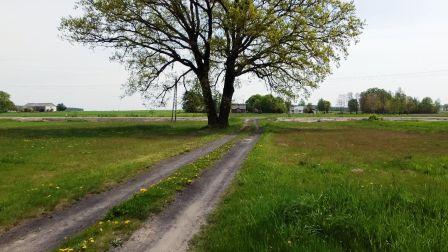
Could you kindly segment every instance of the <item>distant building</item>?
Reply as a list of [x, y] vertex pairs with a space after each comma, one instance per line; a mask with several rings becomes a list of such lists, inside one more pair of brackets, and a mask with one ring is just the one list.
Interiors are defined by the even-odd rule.
[[290, 110], [290, 114], [303, 114], [305, 109], [305, 106], [295, 105], [291, 105]]
[[441, 111], [444, 112], [448, 112], [448, 104], [444, 104], [446, 105], [441, 106]]
[[38, 112], [52, 112], [57, 111], [57, 106], [52, 103], [28, 103], [22, 107], [22, 110], [28, 110]]
[[231, 112], [234, 113], [245, 113], [247, 112], [247, 108], [246, 104], [232, 104], [231, 108]]

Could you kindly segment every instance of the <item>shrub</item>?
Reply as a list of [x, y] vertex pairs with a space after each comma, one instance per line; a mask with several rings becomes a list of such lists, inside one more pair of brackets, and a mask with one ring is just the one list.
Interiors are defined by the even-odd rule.
[[379, 121], [383, 120], [383, 118], [378, 116], [374, 114], [374, 115], [369, 116], [369, 119], [367, 120], [374, 121]]

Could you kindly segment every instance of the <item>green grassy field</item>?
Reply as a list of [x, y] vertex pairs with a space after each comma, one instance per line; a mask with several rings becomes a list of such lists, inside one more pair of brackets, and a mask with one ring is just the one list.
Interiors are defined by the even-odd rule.
[[193, 242], [194, 250], [201, 251], [391, 251], [448, 251], [448, 245], [448, 166], [448, 124], [437, 122], [361, 122], [301, 124], [268, 122], [263, 137], [249, 157], [228, 194], [210, 219], [210, 224]]
[[88, 194], [102, 191], [143, 171], [158, 161], [198, 147], [224, 134], [229, 131], [215, 131], [204, 129], [204, 122], [194, 122], [170, 124], [166, 123], [99, 123], [77, 122], [55, 122], [23, 123], [6, 120], [0, 121], [0, 230], [10, 226], [25, 218], [31, 217], [63, 207]]
[[[76, 117], [147, 117], [171, 117], [172, 114], [170, 110], [138, 110], [136, 111], [94, 111], [72, 112], [45, 112], [41, 113], [37, 112], [27, 112], [29, 113], [21, 112], [17, 113], [13, 112], [9, 113], [0, 113], [0, 117]], [[231, 114], [231, 117], [261, 117], [265, 118], [288, 117], [367, 117], [371, 114], [352, 114], [346, 113], [342, 114], [333, 112], [328, 114], [319, 113], [317, 114], [292, 114], [294, 115], [286, 114], [257, 114], [253, 113]], [[448, 112], [435, 114], [422, 114], [400, 115], [381, 115], [388, 117], [393, 116], [412, 117], [416, 116], [421, 117], [448, 117]], [[177, 114], [178, 117], [206, 117], [206, 114], [202, 113], [186, 113], [180, 110]]]

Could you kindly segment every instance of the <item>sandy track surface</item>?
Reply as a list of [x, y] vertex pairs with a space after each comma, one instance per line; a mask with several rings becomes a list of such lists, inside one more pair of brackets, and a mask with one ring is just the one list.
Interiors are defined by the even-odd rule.
[[128, 242], [121, 248], [116, 251], [159, 251], [163, 252], [178, 251], [186, 251], [188, 248], [188, 244], [195, 234], [199, 232], [202, 225], [206, 223], [206, 218], [218, 203], [221, 197], [232, 181], [236, 172], [241, 166], [245, 159], [256, 143], [260, 135], [256, 134], [245, 139], [239, 142], [219, 161], [211, 168], [207, 169], [198, 180], [181, 193], [177, 195], [175, 202], [162, 213], [147, 221], [142, 228], [135, 232]]
[[[100, 122], [167, 122], [171, 121], [171, 117], [0, 117], [0, 120], [11, 120], [23, 122], [54, 122], [73, 121], [77, 121]], [[207, 117], [178, 117], [176, 121], [207, 121]]]
[[142, 188], [150, 186], [167, 177], [176, 170], [186, 165], [195, 161], [201, 157], [212, 152], [232, 139], [236, 136], [226, 136], [194, 151], [166, 160], [156, 165], [149, 171], [109, 191], [88, 197], [78, 202], [72, 206], [62, 211], [56, 212], [49, 216], [35, 219], [27, 222], [14, 228], [0, 236], [0, 251], [18, 251], [23, 252], [46, 251], [56, 248], [64, 239], [92, 225], [99, 220], [104, 217], [107, 211], [117, 204], [130, 198]]
[[[307, 117], [301, 118], [303, 117], [299, 118], [280, 118], [276, 119], [279, 121], [288, 122], [302, 122], [306, 123], [325, 122], [336, 122], [357, 121], [366, 120], [369, 118], [367, 117]], [[421, 121], [430, 122], [443, 121], [448, 122], [448, 117], [382, 117], [384, 121]]]

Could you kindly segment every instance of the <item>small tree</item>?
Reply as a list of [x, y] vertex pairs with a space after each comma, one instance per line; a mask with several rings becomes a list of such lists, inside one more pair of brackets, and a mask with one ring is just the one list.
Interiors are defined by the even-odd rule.
[[306, 113], [310, 114], [314, 113], [313, 105], [310, 103], [309, 104], [308, 103], [304, 109], [304, 113]]
[[435, 101], [434, 106], [434, 113], [438, 113], [442, 111], [442, 105], [440, 100], [439, 99]]
[[0, 92], [0, 113], [9, 112], [7, 111], [15, 110], [15, 106], [13, 102], [10, 100], [10, 96], [8, 93], [1, 91]]
[[323, 99], [320, 99], [317, 106], [318, 110], [318, 111], [326, 113], [329, 113], [331, 107], [331, 103], [330, 102]]
[[434, 106], [435, 108], [433, 101], [430, 97], [427, 97], [423, 98], [419, 105], [419, 113], [428, 114], [434, 113]]
[[57, 105], [57, 111], [66, 111], [67, 109], [67, 107], [62, 103], [61, 103]]
[[325, 101], [324, 99], [320, 99], [318, 102], [317, 107], [319, 112], [325, 112]]
[[352, 113], [353, 113], [353, 112], [357, 114], [359, 110], [359, 103], [357, 99], [352, 99], [350, 100], [349, 100], [348, 104], [349, 112]]
[[258, 94], [250, 97], [246, 102], [247, 111], [253, 113], [260, 113], [262, 112], [261, 105], [262, 96]]
[[190, 90], [187, 90], [184, 95], [182, 101], [182, 107], [185, 112], [190, 113], [200, 113], [205, 111], [204, 103], [203, 102], [203, 98], [200, 90], [200, 86], [196, 85]]
[[325, 101], [325, 109], [326, 113], [330, 113], [329, 112], [331, 108], [331, 102], [329, 101]]

